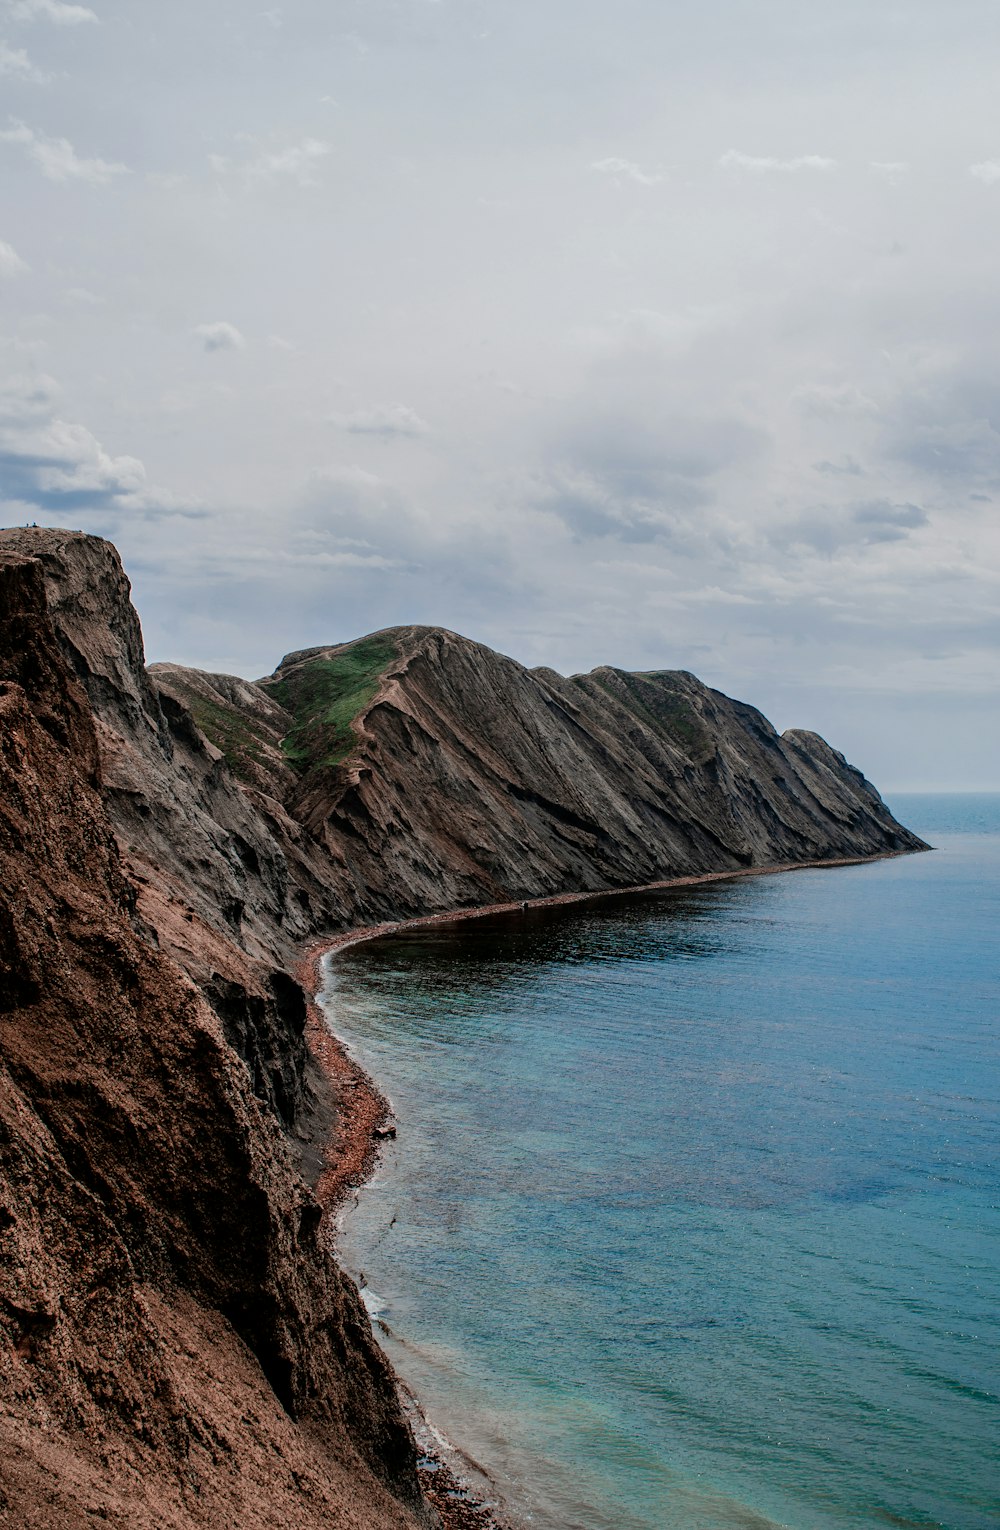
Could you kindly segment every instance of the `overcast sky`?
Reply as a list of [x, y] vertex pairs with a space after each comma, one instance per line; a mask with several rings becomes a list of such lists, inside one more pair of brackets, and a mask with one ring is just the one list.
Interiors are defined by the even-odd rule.
[[523, 659], [571, 672], [607, 662], [628, 668], [684, 668], [764, 709], [777, 725], [816, 727], [884, 787], [1000, 788], [997, 661], [1000, 638], [1000, 114], [997, 105], [1000, 9], [993, 0], [616, 0], [291, 0], [261, 10], [243, 0], [0, 1], [0, 491], [3, 521], [80, 527], [115, 540], [132, 579], [150, 656], [255, 676], [270, 671], [285, 651], [410, 621], [448, 625]]

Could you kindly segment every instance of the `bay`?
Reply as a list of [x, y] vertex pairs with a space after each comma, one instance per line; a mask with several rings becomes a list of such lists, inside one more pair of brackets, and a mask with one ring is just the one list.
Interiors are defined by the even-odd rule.
[[896, 814], [935, 845], [935, 852], [857, 867], [799, 872], [404, 933], [344, 951], [329, 961], [323, 1001], [332, 1027], [391, 1097], [401, 1130], [339, 1231], [340, 1255], [363, 1282], [393, 1362], [441, 1427], [488, 1467], [514, 1511], [546, 1530], [701, 1530], [776, 1525], [812, 1530], [883, 1525], [992, 1530], [1000, 1523], [997, 1441], [1000, 1437], [1000, 997], [995, 946], [1000, 903], [1000, 796], [894, 798]]

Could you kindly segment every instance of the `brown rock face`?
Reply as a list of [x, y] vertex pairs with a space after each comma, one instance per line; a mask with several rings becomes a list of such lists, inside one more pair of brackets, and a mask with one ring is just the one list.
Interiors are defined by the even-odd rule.
[[[294, 1176], [276, 1116], [255, 1095], [249, 1070], [226, 1041], [218, 1018], [177, 964], [151, 943], [101, 795], [97, 729], [85, 693], [69, 674], [49, 616], [42, 563], [6, 553], [0, 561], [0, 1506], [11, 1524], [59, 1530], [100, 1520], [124, 1527], [381, 1527], [388, 1530], [427, 1522], [416, 1488], [414, 1447], [398, 1408], [391, 1373], [375, 1343], [356, 1292], [318, 1245], [318, 1207]], [[112, 644], [105, 653], [80, 651], [82, 666], [100, 662], [115, 698], [126, 697], [143, 738], [163, 736], [148, 694], [129, 692]]]
[[[218, 1014], [228, 1039], [246, 1061], [258, 1093], [288, 1126], [307, 1101], [304, 998], [285, 971], [299, 942], [316, 928], [338, 920], [331, 892], [325, 885], [324, 858], [276, 799], [242, 787], [221, 754], [198, 729], [186, 704], [166, 685], [161, 689], [146, 671], [139, 622], [130, 602], [130, 589], [114, 547], [99, 539], [80, 534], [36, 529], [0, 531], [0, 552], [37, 558], [43, 568], [48, 614], [62, 655], [85, 690], [95, 721], [104, 803], [140, 893], [140, 909], [162, 945], [198, 985]], [[265, 713], [274, 706], [253, 686]]]

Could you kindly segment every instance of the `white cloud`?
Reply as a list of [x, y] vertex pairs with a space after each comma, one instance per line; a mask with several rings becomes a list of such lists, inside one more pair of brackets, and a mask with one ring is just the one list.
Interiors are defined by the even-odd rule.
[[105, 185], [117, 176], [130, 173], [125, 165], [117, 162], [109, 162], [97, 157], [85, 158], [78, 156], [72, 144], [66, 138], [58, 137], [52, 138], [36, 132], [23, 123], [15, 121], [10, 128], [0, 131], [0, 141], [21, 145], [48, 180], [61, 183], [76, 179], [92, 185]]
[[0, 277], [10, 277], [24, 272], [29, 269], [27, 265], [8, 242], [0, 240]]
[[203, 513], [196, 504], [154, 491], [148, 484], [144, 464], [134, 456], [111, 456], [85, 426], [64, 420], [57, 413], [58, 385], [48, 376], [6, 378], [0, 385], [0, 477], [3, 503], [63, 514], [71, 510], [125, 511], [144, 516], [168, 513], [199, 515]]
[[52, 77], [34, 66], [25, 49], [13, 49], [6, 43], [0, 40], [0, 76], [6, 76], [29, 83], [47, 83]]
[[828, 171], [837, 167], [837, 160], [817, 155], [803, 155], [785, 159], [767, 156], [753, 156], [734, 150], [729, 150], [717, 161], [722, 168], [742, 170], [755, 174], [780, 173], [792, 173], [804, 170], [817, 171]]
[[799, 385], [791, 394], [790, 401], [793, 408], [801, 414], [830, 419], [871, 416], [879, 415], [879, 403], [852, 383], [825, 384], [821, 383]]
[[247, 183], [288, 179], [302, 186], [316, 185], [316, 170], [320, 162], [332, 152], [332, 145], [309, 136], [297, 143], [278, 150], [263, 151], [253, 159], [240, 163], [235, 163], [225, 155], [209, 154], [209, 166], [218, 174], [233, 174], [241, 176]]
[[331, 416], [331, 423], [352, 434], [363, 434], [387, 437], [417, 437], [427, 433], [430, 427], [412, 408], [398, 403], [386, 406], [379, 406], [369, 410], [361, 410], [346, 414], [338, 413]]
[[593, 162], [590, 167], [593, 171], [611, 176], [619, 181], [626, 180], [645, 186], [652, 186], [661, 182], [663, 178], [661, 174], [644, 170], [637, 164], [631, 161], [615, 157], [609, 157]]
[[87, 7], [62, 0], [8, 0], [8, 12], [16, 20], [46, 19], [58, 25], [70, 26], [85, 23], [96, 23], [98, 18], [95, 12]]
[[245, 342], [244, 335], [233, 325], [225, 321], [217, 321], [196, 326], [193, 332], [202, 342], [205, 350], [211, 352], [244, 348]]
[[993, 184], [1000, 180], [1000, 160], [989, 160], [970, 165], [968, 173], [985, 184]]
[[146, 174], [145, 179], [148, 184], [164, 191], [174, 191], [188, 183], [189, 177], [183, 173], [175, 172], [159, 172], [151, 171]]

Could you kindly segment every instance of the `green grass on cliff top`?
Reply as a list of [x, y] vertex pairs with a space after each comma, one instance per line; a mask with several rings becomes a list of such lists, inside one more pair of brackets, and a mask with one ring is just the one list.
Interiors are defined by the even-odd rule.
[[357, 741], [350, 725], [375, 696], [383, 671], [398, 657], [395, 645], [384, 637], [362, 639], [341, 653], [304, 663], [280, 680], [265, 682], [265, 688], [296, 720], [281, 746], [290, 764], [298, 770], [341, 764], [352, 751]]
[[217, 703], [209, 700], [199, 693], [185, 688], [186, 699], [195, 722], [199, 729], [223, 754], [237, 777], [247, 782], [253, 782], [253, 766], [262, 763], [263, 753], [261, 743], [238, 710], [221, 701]]

